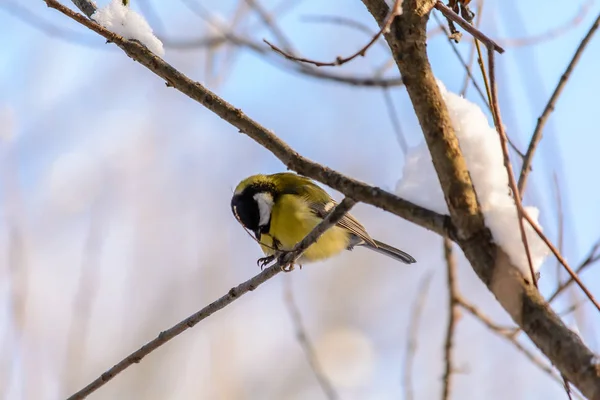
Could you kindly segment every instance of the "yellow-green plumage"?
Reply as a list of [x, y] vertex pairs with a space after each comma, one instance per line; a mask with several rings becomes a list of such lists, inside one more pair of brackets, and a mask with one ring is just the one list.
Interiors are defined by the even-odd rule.
[[[318, 225], [327, 214], [336, 204], [328, 193], [308, 178], [292, 173], [278, 173], [270, 175], [256, 175], [246, 178], [236, 187], [232, 202], [232, 210], [240, 223], [255, 233], [265, 255], [277, 255], [277, 250], [282, 251], [290, 250]], [[330, 228], [312, 245], [303, 254], [299, 263], [321, 260], [336, 255], [346, 249], [351, 249], [355, 246], [364, 246], [371, 249], [406, 263], [415, 262], [414, 258], [400, 250], [372, 239], [361, 224], [351, 214], [346, 214], [335, 226]]]
[[[276, 237], [282, 250], [290, 250], [318, 225], [321, 221], [307, 205], [306, 200], [296, 195], [282, 195], [273, 207], [271, 217], [271, 226], [268, 234], [261, 235], [260, 242], [272, 247], [272, 239], [271, 232]], [[350, 232], [336, 225], [328, 230], [312, 245], [304, 252], [303, 257], [306, 261], [315, 261], [330, 257], [346, 249], [350, 244]], [[266, 255], [273, 255], [273, 250], [269, 247], [261, 246]]]

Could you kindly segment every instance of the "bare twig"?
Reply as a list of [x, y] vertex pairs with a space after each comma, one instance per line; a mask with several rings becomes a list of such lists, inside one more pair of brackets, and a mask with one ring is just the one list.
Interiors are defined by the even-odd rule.
[[286, 51], [291, 52], [295, 52], [292, 44], [283, 32], [267, 10], [265, 10], [260, 2], [256, 0], [245, 0], [250, 7], [255, 10], [258, 15], [263, 23], [273, 34], [277, 40], [283, 47]]
[[323, 183], [358, 201], [374, 205], [444, 236], [456, 238], [454, 227], [448, 216], [441, 215], [400, 198], [393, 194], [350, 178], [301, 156], [273, 133], [250, 118], [239, 109], [231, 105], [199, 83], [192, 80], [152, 53], [144, 46], [134, 41], [126, 40], [80, 14], [72, 11], [55, 0], [45, 0], [48, 5], [89, 28], [120, 47], [128, 55], [165, 80], [168, 86], [173, 87], [204, 106], [234, 126], [270, 151], [290, 169]]
[[[477, 14], [475, 18], [475, 28], [479, 29], [482, 18], [484, 0], [478, 0], [477, 7]], [[476, 39], [472, 37], [472, 46], [470, 47], [468, 59], [468, 66], [469, 70], [470, 70], [474, 60], [475, 56], [475, 43], [477, 43]], [[461, 96], [466, 96], [467, 91], [469, 86], [469, 83], [472, 77], [471, 74], [466, 73], [462, 88], [460, 92]], [[475, 82], [474, 78], [472, 82]]]
[[86, 342], [89, 332], [89, 323], [91, 316], [91, 310], [96, 293], [99, 269], [99, 260], [102, 242], [102, 221], [103, 213], [98, 201], [97, 206], [93, 206], [90, 213], [90, 221], [85, 245], [77, 290], [72, 302], [72, 318], [67, 338], [67, 347], [62, 374], [64, 381], [63, 392], [73, 390], [81, 370], [72, 366], [81, 365], [86, 355]]
[[[473, 85], [477, 91], [480, 97], [488, 109], [493, 113], [491, 107], [491, 94], [488, 80], [485, 73], [485, 67], [481, 58], [481, 53], [477, 39], [473, 38], [475, 47], [479, 56], [478, 61], [482, 74], [486, 90], [487, 98], [475, 80], [471, 70], [470, 66], [458, 50], [455, 42], [449, 34], [446, 28], [442, 23], [437, 14], [434, 13], [433, 15], [440, 28], [445, 34], [454, 53], [465, 70], [468, 79], [470, 77]], [[525, 157], [508, 136], [507, 137], [508, 143], [511, 147], [520, 157]], [[468, 83], [467, 79], [464, 84]]]
[[[493, 286], [495, 271], [508, 271], [510, 263], [507, 258], [493, 243], [491, 234], [486, 228], [459, 148], [425, 53], [426, 24], [429, 8], [418, 7], [417, 1], [410, 0], [406, 4], [401, 23], [393, 24], [393, 34], [385, 34], [396, 61], [407, 82], [407, 88], [429, 146], [452, 217], [453, 224], [443, 216], [433, 224], [439, 231], [456, 239], [464, 250], [475, 271], [497, 297], [502, 305], [527, 333], [532, 340], [568, 377], [583, 393], [591, 397], [600, 392], [600, 385], [595, 356], [583, 342], [563, 325], [555, 314], [546, 306], [538, 292], [523, 284], [521, 274], [510, 274], [502, 276], [509, 288], [510, 299]], [[175, 87], [239, 129], [281, 159], [288, 167], [326, 184], [359, 201], [381, 204], [398, 214], [409, 214], [405, 217], [429, 225], [432, 215], [427, 209], [415, 216], [415, 208], [391, 194], [350, 179], [301, 157], [273, 134], [202, 86], [190, 80], [138, 43], [125, 40], [52, 0], [45, 0], [49, 5], [90, 28], [121, 48], [131, 57], [167, 81], [168, 85]], [[383, 0], [362, 0], [381, 26], [389, 8]], [[520, 307], [514, 307], [514, 299], [518, 300]], [[410, 40], [406, 40], [408, 32], [413, 32]]]
[[[598, 251], [600, 248], [600, 240], [598, 240], [592, 247], [588, 253], [588, 255], [579, 265], [574, 272], [578, 275], [586, 268], [592, 265], [600, 260], [600, 255]], [[569, 279], [559, 285], [555, 291], [548, 299], [548, 304], [555, 300], [555, 298], [571, 284], [575, 281], [572, 276]]]
[[295, 330], [297, 340], [302, 348], [307, 361], [314, 375], [327, 399], [334, 400], [339, 398], [332, 384], [324, 373], [319, 363], [313, 346], [306, 332], [300, 312], [294, 298], [291, 280], [286, 276], [289, 279], [284, 279], [284, 299]]
[[[555, 171], [553, 174], [553, 180], [556, 197], [557, 211], [556, 209], [558, 223], [557, 224], [558, 237], [557, 239], [559, 252], [562, 254], [564, 253], [564, 218], [563, 205], [561, 191], [559, 181]], [[560, 262], [557, 261], [556, 266], [556, 275], [557, 283], [560, 284], [561, 278], [560, 270], [562, 270]]]
[[567, 83], [575, 67], [579, 61], [587, 46], [600, 25], [600, 14], [599, 14], [585, 36], [580, 43], [565, 71], [561, 77], [555, 89], [538, 120], [524, 159], [518, 183], [519, 193], [524, 193], [530, 171], [533, 158], [538, 145], [542, 137], [543, 129], [550, 115], [554, 110], [558, 99]]
[[474, 78], [469, 65], [463, 57], [456, 47], [456, 43], [451, 39], [449, 33], [437, 14], [433, 12], [433, 16], [441, 30], [443, 31], [449, 42], [454, 53], [463, 67], [466, 73], [468, 78], [470, 78], [473, 85], [488, 108], [490, 107], [489, 102], [481, 89]]
[[408, 145], [404, 136], [395, 106], [393, 100], [390, 90], [387, 88], [383, 88], [382, 90], [387, 111], [394, 131], [402, 152], [405, 156], [408, 150]]
[[[18, 166], [19, 160], [15, 158], [17, 154], [15, 147], [5, 142], [0, 144], [2, 163], [0, 167], [0, 183], [4, 196], [3, 207], [4, 221], [7, 231], [7, 259], [3, 264], [8, 292], [7, 301], [9, 307], [8, 316], [4, 325], [7, 334], [5, 339], [0, 344], [0, 395], [6, 394], [16, 371], [14, 360], [21, 356], [22, 360], [23, 370], [36, 369], [27, 353], [27, 342], [28, 338], [27, 319], [28, 309], [27, 305], [30, 293], [30, 280], [31, 268], [29, 264], [25, 215], [23, 207], [23, 196], [18, 177]], [[26, 374], [21, 384], [25, 396], [33, 394], [27, 392], [31, 390], [35, 379], [39, 379], [33, 374]], [[0, 126], [0, 132], [7, 130], [6, 134], [10, 135], [13, 128], [8, 121], [2, 121], [9, 126]]]
[[444, 352], [445, 368], [443, 378], [442, 400], [449, 400], [452, 386], [452, 374], [454, 370], [453, 359], [453, 347], [455, 330], [459, 317], [459, 313], [457, 299], [458, 295], [457, 276], [457, 267], [456, 258], [453, 252], [453, 243], [445, 237], [443, 240], [444, 255], [447, 273], [448, 295], [448, 321], [444, 346]]
[[515, 202], [519, 215], [519, 220], [521, 235], [527, 255], [532, 279], [535, 286], [537, 287], [537, 282], [534, 271], [528, 246], [523, 222], [523, 218], [525, 218], [538, 235], [550, 249], [557, 259], [563, 266], [598, 310], [600, 311], [600, 305], [589, 290], [578, 277], [576, 272], [574, 272], [556, 248], [540, 229], [536, 222], [531, 219], [531, 218], [523, 208], [517, 187], [508, 155], [508, 150], [506, 144], [506, 136], [503, 131], [503, 125], [500, 118], [497, 99], [497, 93], [494, 76], [494, 52], [488, 48], [490, 81], [492, 97], [492, 108], [495, 112], [496, 116], [496, 126], [501, 138], [505, 160], [505, 165], [507, 169], [509, 178], [509, 183], [514, 196]]
[[356, 52], [349, 56], [345, 57], [338, 56], [334, 61], [328, 62], [322, 62], [301, 57], [297, 57], [279, 48], [263, 38], [264, 42], [271, 47], [271, 49], [288, 59], [298, 62], [311, 64], [318, 67], [329, 66], [339, 66], [349, 62], [360, 56], [364, 56], [367, 50], [380, 38], [383, 33], [388, 31], [394, 19], [402, 13], [402, 2], [399, 0], [395, 0], [394, 4], [390, 11], [389, 15], [387, 16], [386, 21], [368, 43]]
[[419, 330], [420, 321], [433, 275], [433, 271], [424, 276], [421, 280], [417, 290], [417, 295], [411, 307], [411, 312], [410, 321], [408, 327], [407, 340], [404, 364], [403, 384], [405, 396], [404, 397], [405, 400], [413, 400], [414, 396], [412, 382], [412, 372], [414, 360], [417, 349], [417, 341]]
[[169, 341], [206, 318], [230, 304], [245, 294], [253, 290], [282, 271], [284, 267], [300, 255], [328, 229], [339, 221], [354, 204], [353, 200], [345, 198], [300, 242], [296, 245], [292, 251], [285, 253], [281, 260], [270, 266], [257, 275], [233, 288], [220, 298], [189, 317], [170, 328], [160, 333], [157, 337], [129, 355], [105, 372], [98, 378], [71, 396], [66, 400], [78, 400], [83, 399], [97, 390], [133, 364], [141, 362], [143, 358]]
[[[594, 353], [562, 323], [556, 314], [546, 304], [538, 290], [524, 279], [524, 275], [515, 268], [510, 259], [493, 241], [493, 236], [487, 228], [448, 112], [436, 81], [427, 56], [426, 30], [429, 14], [429, 0], [404, 0], [403, 15], [392, 25], [390, 33], [385, 36], [400, 72], [403, 77], [407, 91], [422, 129], [452, 220], [458, 232], [458, 242], [473, 269], [511, 317], [527, 334], [535, 344], [583, 394], [593, 398], [600, 392], [600, 378]], [[390, 8], [384, 0], [361, 0], [381, 26]]]
[[561, 374], [561, 378], [563, 379], [563, 385], [566, 393], [569, 400], [572, 400], [571, 389], [570, 384], [568, 380], [564, 374]]
[[[321, 23], [329, 23], [354, 29], [367, 35], [370, 37], [372, 37], [377, 34], [371, 28], [366, 25], [352, 19], [341, 16], [329, 15], [307, 15], [301, 18], [306, 22]], [[385, 42], [380, 40], [376, 43], [380, 43], [382, 47], [387, 51], [388, 48]]]
[[528, 349], [523, 346], [513, 335], [513, 330], [498, 325], [493, 322], [481, 311], [461, 297], [457, 297], [457, 301], [460, 306], [485, 325], [489, 329], [493, 332], [509, 341], [534, 364], [542, 370], [554, 378], [558, 383], [562, 385], [562, 380], [556, 375], [551, 366], [548, 365], [541, 360]]
[[[386, 78], [374, 76], [366, 76], [343, 74], [335, 73], [313, 67], [307, 64], [302, 64], [295, 62], [281, 64], [282, 57], [269, 57], [274, 53], [263, 46], [245, 37], [238, 35], [222, 26], [218, 26], [220, 32], [219, 35], [174, 41], [165, 37], [160, 37], [165, 47], [180, 50], [195, 50], [199, 48], [208, 48], [226, 43], [245, 48], [263, 57], [267, 61], [284, 70], [289, 70], [318, 79], [355, 86], [368, 87], [382, 87], [403, 86], [402, 79], [398, 77]], [[197, 3], [186, 0], [182, 2], [193, 12], [202, 18], [206, 20], [209, 16], [208, 12]]]
[[530, 250], [526, 234], [523, 218], [524, 212], [515, 177], [513, 171], [512, 165], [510, 161], [509, 152], [507, 144], [508, 140], [505, 132], [500, 113], [495, 75], [495, 70], [494, 53], [493, 48], [488, 47], [488, 60], [489, 76], [491, 99], [490, 103], [497, 131], [499, 135], [503, 154], [504, 164], [507, 171], [509, 182], [509, 186], [512, 192], [516, 207], [520, 233], [525, 250], [530, 273], [530, 279], [532, 284], [537, 288], [537, 278], [534, 269]]
[[263, 283], [279, 273], [282, 269], [280, 265], [276, 263], [252, 278], [229, 290], [228, 293], [189, 317], [170, 328], [160, 333], [157, 337], [129, 355], [109, 369], [96, 379], [82, 389], [70, 396], [67, 400], [79, 400], [85, 398], [103, 386], [119, 374], [134, 364], [139, 363], [146, 356], [164, 344], [211, 315], [225, 307], [243, 295], [255, 289]]
[[506, 47], [521, 47], [535, 45], [560, 37], [580, 24], [584, 19], [594, 4], [594, 0], [589, 0], [583, 4], [582, 4], [577, 14], [563, 24], [559, 26], [542, 33], [521, 38], [515, 38], [499, 39], [499, 42]]
[[567, 271], [571, 277], [578, 285], [595, 307], [600, 311], [600, 305], [589, 290], [583, 283], [580, 279], [577, 274], [569, 265], [556, 248], [541, 230], [535, 221], [533, 221], [527, 212], [523, 211], [523, 216], [529, 223], [539, 236], [549, 248], [554, 255]]
[[489, 48], [501, 54], [504, 53], [505, 50], [499, 45], [457, 14], [451, 9], [438, 0], [434, 7], [442, 13], [445, 17], [461, 26], [464, 30], [483, 43]]
[[48, 35], [65, 41], [70, 43], [100, 50], [107, 51], [108, 47], [93, 37], [89, 37], [73, 30], [58, 27], [35, 14], [27, 8], [15, 1], [6, 1], [0, 1], [0, 8], [11, 15], [20, 20], [29, 26]]

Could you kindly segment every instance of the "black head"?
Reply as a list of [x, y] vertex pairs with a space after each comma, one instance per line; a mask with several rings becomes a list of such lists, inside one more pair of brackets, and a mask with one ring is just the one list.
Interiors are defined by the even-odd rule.
[[231, 201], [231, 206], [233, 214], [243, 226], [253, 232], [258, 236], [259, 231], [260, 213], [257, 201], [253, 198], [251, 194], [246, 191], [239, 194], [235, 194]]
[[268, 232], [270, 226], [271, 210], [274, 203], [276, 192], [273, 185], [268, 182], [261, 181], [248, 184], [242, 189], [238, 187], [231, 201], [231, 206], [233, 214], [244, 227], [254, 232], [255, 236], [259, 239], [261, 233]]

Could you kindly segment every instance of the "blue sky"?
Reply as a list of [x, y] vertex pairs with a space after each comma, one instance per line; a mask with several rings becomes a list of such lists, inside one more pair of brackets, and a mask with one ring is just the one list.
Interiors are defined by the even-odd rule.
[[[58, 161], [74, 151], [107, 161], [119, 176], [137, 176], [132, 170], [146, 164], [119, 160], [118, 155], [146, 145], [144, 138], [150, 134], [157, 143], [148, 145], [170, 169], [147, 174], [149, 181], [162, 181], [167, 189], [175, 187], [174, 211], [159, 220], [166, 224], [180, 212], [185, 224], [204, 219], [219, 227], [219, 242], [241, 247], [243, 254], [229, 254], [216, 282], [226, 287], [256, 273], [241, 267], [245, 260], [258, 256], [258, 251], [229, 216], [228, 199], [237, 181], [253, 172], [275, 172], [284, 168], [273, 156], [202, 107], [172, 89], [98, 37], [38, 1], [23, 5], [36, 17], [79, 36], [86, 46], [59, 39], [16, 18], [0, 5], [0, 43], [4, 56], [0, 58], [0, 105], [13, 109], [17, 138], [6, 147], [18, 162], [18, 174], [33, 230], [43, 237], [40, 255], [58, 249], [77, 262], [82, 235], [62, 229], [77, 227], [87, 219], [85, 214], [63, 219], [46, 207], [48, 180]], [[207, 79], [204, 54], [167, 50], [165, 58], [191, 77], [212, 87], [218, 94], [281, 136], [303, 155], [368, 182], [393, 190], [402, 172], [403, 158], [379, 91], [317, 81], [272, 65], [251, 52], [241, 51], [226, 79], [217, 86]], [[600, 235], [600, 189], [593, 178], [600, 169], [600, 137], [597, 132], [600, 50], [600, 38], [593, 39], [547, 124], [526, 200], [541, 206], [544, 229], [556, 238], [552, 174], [557, 172], [566, 206], [566, 257], [575, 265]], [[582, 22], [559, 37], [531, 47], [508, 48], [505, 55], [497, 56], [502, 113], [511, 138], [523, 149], [548, 98], [578, 44], [600, 10], [596, 1]], [[326, 60], [355, 51], [367, 36], [349, 29], [305, 22], [300, 16], [315, 14], [344, 15], [375, 26], [360, 1], [328, 1], [306, 0], [280, 21], [284, 30], [306, 57]], [[577, 14], [584, 1], [504, 1], [486, 1], [483, 30], [496, 39], [526, 37], [559, 26]], [[309, 325], [315, 328], [331, 320], [365, 325], [380, 348], [395, 344], [395, 336], [383, 330], [383, 322], [366, 312], [346, 312], [326, 296], [322, 299], [312, 292], [320, 288], [335, 291], [337, 283], [324, 283], [331, 272], [309, 272], [297, 278], [305, 311], [321, 300], [332, 309], [309, 319]], [[362, 204], [354, 211], [381, 237], [404, 243], [426, 265], [439, 263], [439, 247], [429, 235]], [[179, 2], [158, 8], [166, 33], [177, 39], [204, 35], [203, 23]], [[459, 91], [464, 76], [445, 39], [439, 35], [428, 44], [434, 71], [450, 90]], [[391, 91], [408, 143], [415, 146], [423, 139], [404, 90]], [[401, 295], [371, 277], [373, 284], [371, 305], [394, 315], [399, 311], [383, 298], [408, 300], [415, 290], [411, 283]], [[396, 386], [395, 370], [379, 364], [378, 390], [356, 393], [384, 399]], [[343, 68], [343, 72], [368, 72], [383, 62], [386, 54], [380, 47], [371, 49], [365, 57]], [[66, 178], [76, 182], [63, 190], [72, 198], [94, 187], [72, 170]], [[462, 333], [474, 344], [467, 354], [483, 354], [488, 342], [478, 342], [478, 330], [467, 322]], [[493, 304], [468, 270], [464, 282], [486, 304]], [[133, 179], [144, 195], [133, 203], [141, 208], [144, 201], [153, 202], [151, 184]], [[202, 2], [206, 7], [225, 16], [231, 15], [233, 2]], [[266, 297], [250, 302], [251, 310], [278, 300], [278, 291], [265, 289]], [[495, 366], [492, 362], [470, 373], [491, 382]], [[113, 238], [107, 260], [120, 259], [119, 238]], [[119, 286], [129, 279], [112, 270], [108, 287]], [[134, 214], [136, 206], [116, 207], [114, 219]], [[390, 271], [376, 268], [382, 281], [400, 279]], [[519, 378], [518, 370], [533, 372], [520, 364], [501, 379]], [[428, 394], [429, 375], [418, 375], [418, 386]], [[526, 380], [523, 393], [539, 393], [540, 386]], [[203, 228], [196, 232], [200, 238], [209, 239], [217, 234]], [[423, 335], [437, 340], [437, 324]], [[398, 362], [393, 351], [382, 356], [389, 363]], [[80, 159], [73, 169], [84, 170], [87, 162]], [[269, 35], [261, 30], [251, 32], [256, 39]], [[199, 251], [185, 241], [187, 255]], [[586, 282], [594, 282], [595, 271], [585, 274]], [[459, 389], [470, 390], [466, 379], [459, 382]], [[465, 41], [458, 47], [465, 56], [469, 50]], [[482, 386], [471, 389], [482, 394], [491, 387]], [[223, 290], [207, 288], [206, 292], [216, 296]], [[473, 88], [466, 96], [478, 102]], [[600, 294], [600, 285], [591, 284], [592, 291]], [[168, 312], [161, 326], [174, 319]], [[558, 398], [565, 394], [545, 388]], [[147, 18], [158, 31], [158, 20]], [[187, 205], [200, 201], [199, 210]], [[408, 280], [408, 273], [401, 272], [400, 280]], [[363, 289], [358, 285], [352, 287], [359, 295]], [[423, 360], [422, 371], [432, 367]], [[512, 360], [509, 353], [497, 357]], [[440, 306], [432, 300], [432, 311]]]

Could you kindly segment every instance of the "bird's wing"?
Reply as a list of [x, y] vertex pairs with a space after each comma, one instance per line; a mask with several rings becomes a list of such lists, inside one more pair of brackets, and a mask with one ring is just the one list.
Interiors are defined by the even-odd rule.
[[[310, 179], [300, 175], [289, 173], [283, 173], [275, 175], [286, 175], [286, 180], [289, 181], [293, 180], [294, 184], [289, 186], [289, 190], [284, 190], [284, 192], [298, 195], [303, 197], [308, 204], [309, 208], [320, 218], [325, 218], [327, 215], [337, 204], [326, 191], [316, 184]], [[346, 213], [336, 225], [347, 230], [363, 241], [377, 248], [377, 244], [370, 236], [362, 225], [350, 214]]]
[[[346, 213], [336, 225], [347, 230], [365, 242], [377, 247], [377, 245], [367, 232], [365, 228], [350, 214]], [[337, 204], [334, 200], [330, 199], [330, 202], [321, 202], [317, 203], [313, 202], [309, 202], [310, 209], [321, 218], [325, 218], [328, 214]], [[352, 245], [358, 244], [357, 242]]]

